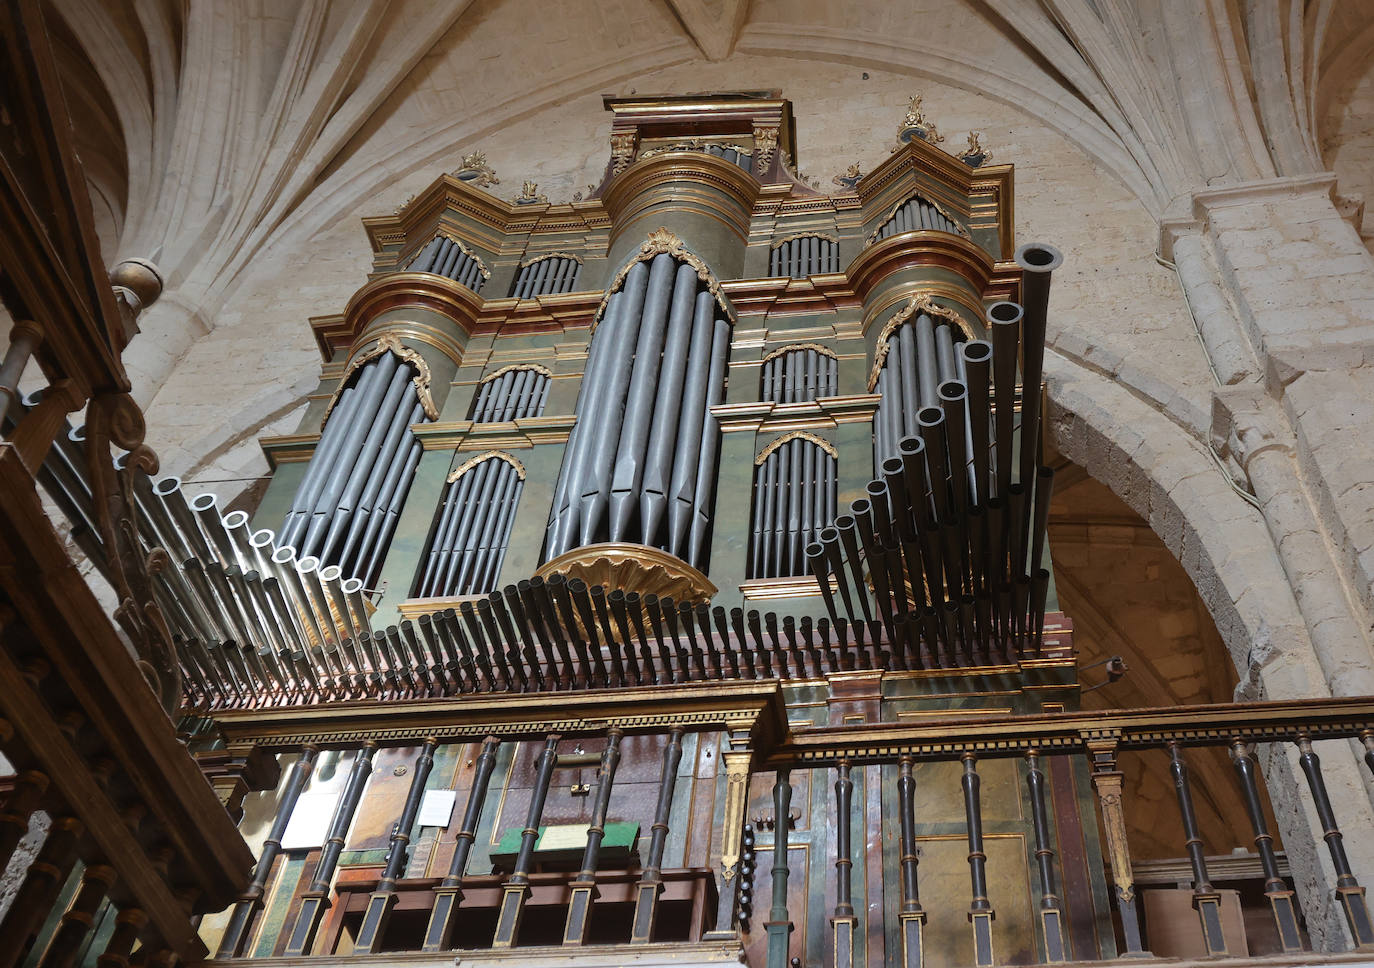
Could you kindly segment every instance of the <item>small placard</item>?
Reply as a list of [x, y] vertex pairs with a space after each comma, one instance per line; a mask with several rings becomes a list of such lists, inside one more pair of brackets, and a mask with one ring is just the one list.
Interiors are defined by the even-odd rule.
[[310, 792], [302, 793], [297, 801], [282, 839], [282, 849], [293, 850], [318, 847], [322, 845], [327, 835], [340, 794], [338, 790]]
[[585, 847], [587, 839], [588, 825], [550, 825], [546, 827], [537, 845], [539, 851], [581, 849]]
[[451, 819], [456, 797], [456, 792], [452, 790], [429, 790], [424, 793], [419, 815], [419, 825], [423, 827], [447, 827]]

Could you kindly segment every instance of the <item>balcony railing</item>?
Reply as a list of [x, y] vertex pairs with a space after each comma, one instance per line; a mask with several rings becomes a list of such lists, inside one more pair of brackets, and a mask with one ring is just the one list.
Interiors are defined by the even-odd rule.
[[[1364, 894], [1344, 850], [1342, 832], [1314, 743], [1353, 738], [1374, 749], [1374, 700], [1335, 700], [1028, 715], [978, 713], [839, 725], [789, 726], [782, 684], [747, 682], [555, 696], [531, 709], [512, 696], [383, 705], [364, 703], [310, 715], [266, 709], [228, 712], [219, 723], [230, 746], [297, 754], [249, 889], [228, 915], [217, 957], [349, 955], [395, 951], [499, 958], [502, 950], [558, 945], [623, 959], [625, 946], [742, 945], [750, 965], [852, 965], [879, 958], [904, 965], [1057, 963], [1149, 954], [1151, 938], [1140, 916], [1140, 889], [1187, 879], [1194, 928], [1159, 922], [1157, 931], [1194, 936], [1204, 956], [1307, 955], [1305, 918], [1335, 902], [1356, 947], [1374, 944]], [[1167, 757], [1181, 821], [1173, 835], [1181, 862], [1148, 862], [1137, 880], [1126, 821], [1131, 808], [1119, 755], [1139, 750]], [[1219, 858], [1205, 855], [1188, 761], [1204, 746], [1228, 751], [1252, 828], [1253, 855]], [[1312, 810], [1318, 830], [1283, 830], [1284, 837], [1325, 841], [1332, 890], [1299, 894], [1266, 817], [1259, 762], [1290, 755], [1303, 777], [1303, 790], [1269, 788], [1269, 794]], [[320, 755], [352, 750], [352, 765], [317, 848], [283, 850], [283, 835]], [[380, 761], [410, 780], [377, 797], [395, 808], [385, 856], [338, 864]], [[448, 786], [458, 790], [447, 837], [416, 823], [434, 759], [457, 746], [467, 763]], [[547, 816], [550, 793], [574, 767], [594, 773], [587, 814], [574, 832]], [[1253, 930], [1249, 947], [1237, 943], [1235, 898], [1216, 884], [1260, 881], [1271, 929]], [[640, 740], [638, 779], [654, 774], [645, 757], [658, 756], [657, 796], [617, 794], [617, 770], [626, 746]], [[414, 838], [453, 849], [446, 866], [407, 878]], [[636, 825], [642, 833], [628, 858], [603, 854], [612, 819]], [[710, 840], [705, 867], [677, 844], [686, 836]], [[679, 769], [685, 741], [710, 771]], [[512, 797], [520, 816], [499, 820]], [[507, 828], [503, 855], [496, 849], [498, 827]], [[984, 801], [984, 777], [994, 784], [994, 801]], [[881, 689], [882, 673], [858, 674]], [[936, 894], [921, 893], [927, 877], [935, 877]]]

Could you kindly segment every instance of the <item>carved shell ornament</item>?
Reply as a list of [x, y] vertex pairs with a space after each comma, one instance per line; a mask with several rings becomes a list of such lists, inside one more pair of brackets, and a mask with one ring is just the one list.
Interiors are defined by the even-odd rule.
[[936, 124], [926, 117], [922, 108], [923, 94], [917, 93], [909, 103], [907, 113], [897, 129], [897, 137], [899, 145], [909, 143], [914, 137], [932, 144], [938, 144], [944, 141], [944, 136], [939, 133]]

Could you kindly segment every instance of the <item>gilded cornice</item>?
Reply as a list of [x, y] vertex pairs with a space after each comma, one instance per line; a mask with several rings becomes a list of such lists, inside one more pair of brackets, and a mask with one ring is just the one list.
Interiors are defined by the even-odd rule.
[[993, 274], [993, 261], [982, 248], [961, 237], [938, 231], [925, 230], [890, 236], [863, 249], [848, 267], [847, 274], [850, 283], [862, 301], [867, 302], [870, 295], [885, 281], [894, 274], [908, 268], [932, 267], [946, 269], [967, 280], [971, 291], [980, 295], [985, 292]]
[[[430, 273], [396, 272], [375, 277], [358, 290], [349, 300], [342, 317], [322, 317], [325, 328], [316, 328], [317, 337], [334, 349], [352, 346], [371, 324], [382, 314], [397, 308], [415, 308], [431, 310], [450, 320], [465, 335], [471, 335], [483, 305], [482, 298], [468, 288], [442, 276]], [[462, 345], [454, 338], [445, 339], [432, 335], [425, 338], [457, 363], [461, 362]]]
[[401, 343], [399, 335], [395, 332], [386, 332], [378, 338], [374, 347], [353, 357], [330, 397], [321, 424], [322, 432], [334, 407], [353, 374], [368, 362], [388, 352], [395, 354], [405, 363], [415, 366], [417, 373], [412, 379], [417, 398], [427, 418], [432, 421], [438, 419], [438, 412], [430, 393], [431, 374], [428, 365], [419, 353]]
[[577, 418], [572, 414], [555, 414], [546, 416], [523, 418], [509, 422], [481, 423], [468, 420], [427, 424], [414, 430], [416, 439], [420, 441], [424, 451], [476, 451], [529, 449], [541, 444], [566, 443]]
[[866, 423], [871, 421], [881, 397], [875, 394], [856, 394], [785, 404], [768, 401], [756, 401], [717, 405], [711, 408], [723, 432], [783, 433], [795, 430], [828, 430], [845, 423]]
[[761, 187], [753, 174], [726, 160], [704, 152], [670, 151], [634, 162], [610, 183], [602, 195], [602, 201], [615, 226], [625, 226], [647, 205], [669, 202], [682, 206], [684, 199], [692, 196], [692, 186], [696, 186], [698, 196], [702, 191], [712, 198], [721, 197], [729, 203], [725, 206], [697, 204], [704, 214], [718, 218], [747, 240], [750, 221]]
[[518, 479], [522, 481], [526, 480], [526, 472], [523, 464], [511, 455], [502, 451], [488, 450], [473, 457], [450, 472], [445, 482], [451, 484], [470, 470], [490, 459], [495, 459], [503, 461], [512, 466], [516, 471]]
[[628, 733], [660, 733], [677, 725], [693, 731], [729, 730], [749, 734], [752, 749], [764, 753], [787, 734], [786, 711], [779, 682], [719, 682], [576, 691], [541, 695], [535, 704], [525, 695], [507, 693], [393, 701], [355, 700], [314, 705], [217, 710], [215, 718], [228, 743], [254, 744], [270, 751], [298, 750], [306, 742], [327, 748], [347, 748], [369, 738], [382, 747], [408, 745], [432, 736], [443, 742], [479, 740], [489, 735], [511, 738], [542, 738], [550, 733], [596, 735], [614, 726]]
[[831, 457], [837, 459], [839, 454], [833, 444], [821, 437], [808, 431], [798, 430], [786, 433], [763, 448], [756, 457], [754, 461], [755, 467], [759, 467], [776, 451], [793, 440], [805, 440], [821, 448]]
[[735, 312], [726, 299], [715, 276], [701, 259], [687, 249], [684, 242], [665, 227], [661, 227], [648, 235], [635, 254], [619, 270], [607, 288], [593, 316], [592, 328], [593, 332], [599, 323], [611, 296], [620, 290], [628, 274], [636, 263], [649, 261], [660, 254], [667, 254], [692, 267], [732, 323], [735, 319]]

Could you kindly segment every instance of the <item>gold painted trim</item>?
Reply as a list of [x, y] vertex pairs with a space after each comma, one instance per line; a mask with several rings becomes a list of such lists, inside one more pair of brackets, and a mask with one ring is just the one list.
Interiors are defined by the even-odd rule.
[[687, 249], [684, 242], [666, 227], [660, 227], [649, 235], [632, 258], [623, 265], [612, 280], [594, 314], [591, 329], [594, 334], [611, 296], [620, 290], [630, 271], [636, 263], [649, 261], [660, 254], [667, 254], [691, 266], [697, 273], [699, 279], [707, 284], [708, 290], [729, 318], [732, 326], [736, 320], [735, 314], [721, 290], [719, 282], [703, 261]]
[[553, 377], [552, 371], [543, 365], [529, 363], [507, 365], [482, 378], [474, 386], [479, 387], [511, 371], [533, 370], [549, 378]]
[[446, 484], [452, 484], [465, 473], [491, 458], [501, 460], [512, 466], [516, 471], [519, 480], [524, 481], [526, 477], [526, 470], [522, 463], [509, 454], [502, 451], [488, 450], [473, 457], [451, 472], [446, 479]]
[[803, 238], [820, 238], [838, 245], [840, 240], [836, 235], [830, 233], [819, 231], [809, 231], [796, 233], [773, 242], [770, 246], [770, 251], [778, 248], [788, 242]]
[[838, 459], [838, 453], [833, 444], [821, 437], [806, 431], [798, 430], [784, 434], [765, 447], [756, 457], [754, 463], [755, 467], [761, 466], [771, 454], [790, 441], [798, 439], [804, 439], [818, 446], [833, 458]]
[[584, 264], [583, 257], [559, 251], [542, 255], [534, 256], [520, 263], [518, 267], [522, 269], [548, 259], [559, 258], [571, 260], [576, 262], [580, 265]]
[[693, 152], [711, 154], [705, 149], [709, 146], [716, 146], [726, 151], [734, 150], [741, 154], [749, 155], [752, 163], [754, 152], [752, 147], [748, 149], [731, 141], [709, 138], [695, 138], [675, 141], [669, 144], [656, 146], [645, 149], [641, 147], [636, 160], [642, 160], [671, 152]]
[[[738, 586], [743, 598], [748, 601], [764, 601], [818, 597], [821, 593], [819, 585], [814, 576], [795, 576], [797, 577], [746, 580]], [[828, 581], [833, 591], [838, 592], [838, 583], [833, 574]], [[790, 702], [789, 707], [804, 705]], [[810, 705], [825, 705], [821, 702]]]
[[429, 392], [431, 374], [427, 364], [419, 353], [401, 343], [399, 334], [388, 332], [379, 337], [374, 347], [353, 358], [344, 372], [331, 396], [321, 423], [321, 433], [339, 398], [353, 374], [368, 362], [388, 352], [394, 353], [405, 363], [413, 364], [418, 371], [412, 380], [418, 399], [427, 418], [432, 421], [438, 419], [438, 412]]
[[[811, 349], [838, 362], [839, 357], [833, 349], [814, 342], [801, 342], [782, 346], [770, 352], [761, 359], [757, 365], [761, 365], [789, 352], [806, 349]], [[745, 365], [749, 361], [741, 361], [741, 365]]]
[[[898, 210], [915, 198], [922, 200], [934, 208], [954, 225], [956, 229], [956, 234], [971, 241], [970, 231], [942, 205], [922, 192], [916, 191], [907, 196], [891, 208], [886, 217], [880, 221], [875, 229], [865, 240], [865, 245], [870, 245], [877, 241], [880, 232], [895, 216]], [[942, 231], [937, 229], [925, 229], [925, 231]]]
[[954, 311], [936, 304], [928, 293], [920, 292], [909, 298], [908, 304], [892, 316], [883, 327], [877, 339], [874, 363], [868, 379], [868, 389], [873, 392], [887, 356], [891, 337], [898, 327], [908, 321], [919, 312], [945, 319], [956, 326], [970, 339], [977, 338], [961, 315]]

